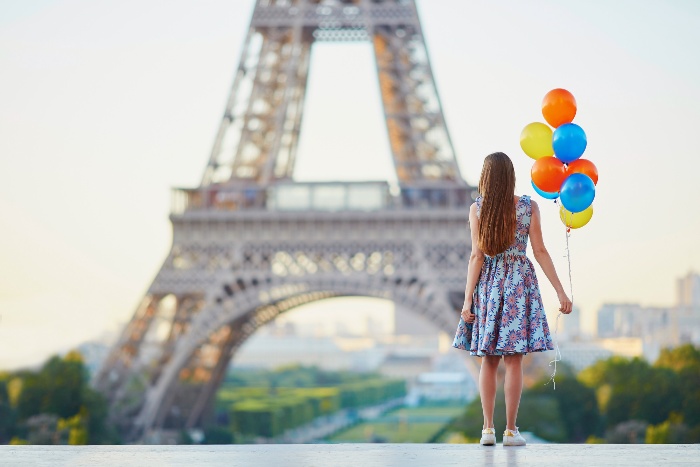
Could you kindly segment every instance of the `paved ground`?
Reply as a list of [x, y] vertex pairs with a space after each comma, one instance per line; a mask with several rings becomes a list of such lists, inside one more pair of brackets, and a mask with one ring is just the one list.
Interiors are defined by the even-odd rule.
[[295, 467], [302, 466], [329, 467], [342, 466], [365, 467], [411, 467], [500, 465], [505, 466], [570, 466], [586, 465], [595, 466], [700, 465], [700, 445], [602, 445], [566, 444], [530, 445], [522, 447], [484, 447], [474, 444], [464, 445], [448, 444], [278, 444], [274, 445], [193, 446], [91, 446], [81, 447], [59, 446], [0, 446], [0, 466], [145, 466], [152, 467], [171, 466], [204, 467], [215, 466]]

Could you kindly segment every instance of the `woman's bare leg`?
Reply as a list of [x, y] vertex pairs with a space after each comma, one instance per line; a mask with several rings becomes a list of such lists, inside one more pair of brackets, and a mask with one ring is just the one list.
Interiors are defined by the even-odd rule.
[[479, 378], [479, 386], [484, 420], [484, 424], [483, 428], [490, 428], [494, 427], [493, 419], [495, 406], [496, 387], [498, 366], [500, 362], [501, 356], [487, 356], [482, 357], [482, 361]]
[[515, 430], [517, 414], [522, 391], [523, 378], [522, 369], [522, 362], [523, 354], [519, 355], [505, 355], [504, 360], [506, 371], [504, 389], [505, 393], [506, 415], [506, 428], [510, 430]]

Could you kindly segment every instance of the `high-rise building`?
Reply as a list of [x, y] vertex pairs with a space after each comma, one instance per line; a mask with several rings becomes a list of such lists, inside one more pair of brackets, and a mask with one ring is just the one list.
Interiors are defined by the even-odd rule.
[[641, 337], [641, 325], [643, 309], [641, 305], [633, 303], [626, 303], [620, 304], [610, 303], [606, 303], [598, 310], [597, 331], [597, 338], [604, 338], [627, 337]]
[[677, 282], [677, 306], [700, 308], [700, 274], [689, 272], [686, 276], [678, 279]]
[[677, 280], [677, 300], [675, 313], [676, 313], [678, 339], [679, 343], [687, 343], [700, 344], [700, 275], [696, 273], [690, 272], [686, 276]]
[[609, 303], [603, 305], [598, 312], [598, 322], [597, 335], [598, 339], [619, 340], [634, 338], [638, 339], [644, 350], [643, 354], [650, 361], [654, 361], [663, 347], [673, 347], [679, 344], [677, 325], [677, 314], [675, 309], [662, 307], [644, 307], [639, 304], [629, 303], [619, 304]]

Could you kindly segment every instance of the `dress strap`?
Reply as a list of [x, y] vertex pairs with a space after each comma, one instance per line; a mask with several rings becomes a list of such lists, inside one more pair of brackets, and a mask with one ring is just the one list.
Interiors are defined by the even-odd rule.
[[480, 215], [480, 212], [483, 200], [483, 198], [482, 196], [478, 196], [476, 200], [475, 199], [477, 210], [477, 217], [481, 216]]

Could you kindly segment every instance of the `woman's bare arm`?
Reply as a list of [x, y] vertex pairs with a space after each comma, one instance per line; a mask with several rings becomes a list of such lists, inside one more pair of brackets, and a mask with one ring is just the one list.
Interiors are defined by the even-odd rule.
[[465, 322], [472, 323], [475, 319], [475, 315], [471, 313], [472, 297], [481, 272], [484, 260], [484, 254], [480, 249], [478, 244], [479, 220], [476, 214], [476, 204], [472, 204], [470, 208], [469, 220], [471, 233], [471, 253], [468, 266], [467, 282], [465, 288], [465, 298], [462, 310], [461, 315]]
[[560, 304], [560, 312], [567, 314], [572, 312], [572, 302], [566, 294], [557, 274], [551, 257], [544, 244], [541, 227], [541, 220], [539, 208], [535, 201], [531, 201], [532, 207], [532, 214], [529, 234], [535, 258], [556, 291]]

